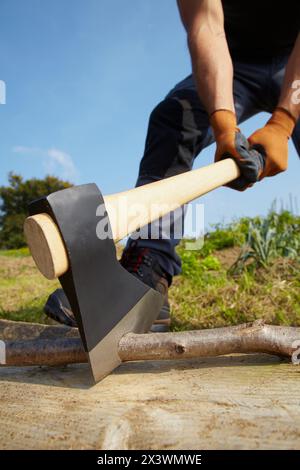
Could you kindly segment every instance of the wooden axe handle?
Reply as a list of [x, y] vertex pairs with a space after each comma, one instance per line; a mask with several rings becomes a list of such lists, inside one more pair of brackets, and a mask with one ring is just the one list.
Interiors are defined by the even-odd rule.
[[[233, 159], [227, 159], [199, 169], [184, 173], [126, 191], [106, 196], [104, 199], [111, 226], [114, 241], [118, 241], [139, 228], [163, 216], [189, 202], [215, 189], [236, 179], [240, 174], [240, 170]], [[48, 279], [54, 279], [62, 275], [68, 270], [69, 262], [63, 241], [56, 225], [50, 216], [44, 213], [28, 217], [24, 224], [24, 233], [33, 258], [40, 272]]]

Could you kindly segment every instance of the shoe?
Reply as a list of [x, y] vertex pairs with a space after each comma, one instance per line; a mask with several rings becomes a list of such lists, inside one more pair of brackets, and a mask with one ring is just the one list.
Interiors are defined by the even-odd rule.
[[[120, 263], [126, 270], [143, 282], [161, 293], [164, 297], [164, 303], [158, 317], [153, 324], [150, 330], [152, 332], [167, 332], [170, 328], [170, 306], [168, 300], [168, 289], [172, 280], [171, 276], [164, 272], [157, 261], [148, 248], [137, 248], [133, 241], [131, 246], [123, 252]], [[62, 288], [60, 288], [54, 291], [48, 298], [44, 308], [45, 314], [50, 318], [62, 324], [72, 327], [77, 327], [77, 323], [68, 300]]]
[[46, 303], [44, 307], [44, 313], [50, 318], [62, 324], [72, 327], [77, 327], [77, 323], [68, 300], [65, 294], [63, 289], [58, 288], [49, 296]]
[[124, 250], [121, 258], [120, 263], [127, 271], [152, 288], [160, 292], [164, 297], [164, 303], [158, 316], [150, 330], [152, 332], [165, 332], [169, 331], [171, 322], [170, 317], [170, 305], [168, 299], [168, 289], [172, 281], [172, 277], [162, 269], [155, 256], [151, 250], [147, 248], [139, 248], [136, 246], [136, 242], [133, 241], [128, 248]]

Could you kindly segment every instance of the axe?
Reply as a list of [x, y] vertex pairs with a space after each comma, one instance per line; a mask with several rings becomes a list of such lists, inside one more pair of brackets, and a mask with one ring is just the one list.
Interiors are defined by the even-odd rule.
[[[99, 381], [111, 372], [122, 362], [117, 350], [121, 339], [127, 333], [147, 333], [158, 315], [163, 302], [162, 295], [139, 280], [123, 268], [117, 260], [115, 243], [142, 226], [146, 225], [189, 202], [239, 177], [241, 172], [233, 159], [227, 159], [202, 168], [174, 176], [127, 191], [103, 197], [96, 184], [76, 186], [56, 192], [30, 203], [29, 208], [30, 215], [24, 222], [24, 232], [32, 256], [40, 272], [48, 279], [58, 278], [67, 296], [76, 319], [84, 349], [87, 354], [95, 382]], [[138, 203], [145, 209], [137, 215], [133, 212], [127, 212], [125, 223], [119, 224], [125, 202], [128, 209]], [[107, 225], [108, 236], [102, 238], [97, 235], [97, 227], [99, 222]], [[154, 202], [157, 210], [153, 212], [148, 210]]]

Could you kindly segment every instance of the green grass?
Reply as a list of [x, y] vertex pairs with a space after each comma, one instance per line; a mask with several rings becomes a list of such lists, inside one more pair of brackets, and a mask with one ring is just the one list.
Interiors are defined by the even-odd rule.
[[30, 256], [29, 250], [27, 247], [23, 247], [23, 248], [16, 249], [2, 250], [0, 252], [1, 256], [11, 257], [16, 258]]
[[45, 279], [37, 270], [31, 258], [28, 254], [27, 250], [23, 249], [19, 250], [0, 251], [0, 318], [4, 318], [17, 321], [19, 320], [24, 321], [46, 323], [47, 319], [43, 312], [43, 306], [48, 296], [58, 285], [57, 281], [52, 282]]
[[175, 330], [216, 327], [231, 325], [254, 320], [260, 318], [271, 324], [300, 325], [300, 284], [299, 265], [296, 261], [278, 259], [269, 271], [260, 269], [252, 273], [246, 271], [238, 277], [229, 276], [226, 269], [204, 273], [200, 282], [194, 282], [184, 275], [174, 281], [173, 291], [171, 297], [173, 316], [173, 326]]
[[[243, 245], [247, 240], [247, 232], [250, 226], [249, 219], [243, 219], [227, 227], [217, 227], [206, 236], [203, 248], [198, 251], [187, 251], [184, 240], [177, 249], [183, 261], [182, 275], [174, 279], [170, 292], [170, 299], [172, 310], [172, 330], [204, 328], [232, 325], [261, 318], [271, 324], [300, 325], [300, 262], [298, 256], [284, 256], [285, 251], [280, 252], [267, 265], [262, 266], [257, 258], [241, 265], [238, 272], [230, 269], [239, 256]], [[0, 251], [0, 318], [36, 322], [49, 322], [43, 312], [43, 306], [49, 294], [58, 287], [58, 282], [47, 281], [36, 269], [27, 249]], [[282, 237], [287, 225], [295, 229], [295, 238], [299, 235], [299, 219], [286, 214], [278, 219], [274, 236]], [[260, 219], [251, 219], [258, 225]]]

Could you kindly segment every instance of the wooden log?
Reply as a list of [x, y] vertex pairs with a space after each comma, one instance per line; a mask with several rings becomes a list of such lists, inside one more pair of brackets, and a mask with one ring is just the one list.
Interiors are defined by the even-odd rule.
[[[280, 326], [266, 325], [259, 321], [229, 327], [181, 332], [137, 334], [129, 333], [122, 338], [119, 344], [119, 355], [122, 361], [185, 359], [199, 357], [215, 356], [236, 353], [266, 353], [290, 358], [300, 346], [300, 328]], [[64, 327], [57, 327], [45, 326], [43, 331], [45, 336], [41, 339], [40, 335], [28, 340], [19, 340], [19, 326], [15, 325], [18, 340], [0, 341], [0, 361], [3, 365], [12, 366], [35, 365], [57, 365], [88, 362], [76, 329], [72, 329], [72, 336], [63, 335], [68, 329]], [[53, 327], [58, 332], [58, 336], [53, 340]], [[51, 336], [47, 338], [47, 330]]]
[[0, 340], [11, 341], [23, 340], [44, 339], [55, 339], [65, 337], [79, 337], [77, 328], [72, 328], [72, 327], [56, 325], [50, 325], [26, 322], [18, 321], [13, 321], [2, 319], [0, 319]]

